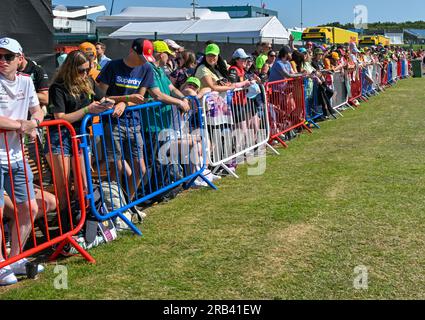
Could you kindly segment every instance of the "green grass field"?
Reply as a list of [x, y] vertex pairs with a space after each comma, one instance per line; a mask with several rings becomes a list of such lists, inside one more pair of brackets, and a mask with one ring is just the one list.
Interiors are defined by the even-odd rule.
[[[91, 251], [98, 264], [90, 265], [78, 257], [58, 262], [68, 267], [68, 290], [54, 289], [55, 264], [50, 264], [37, 281], [23, 280], [17, 286], [0, 289], [0, 299], [390, 299], [425, 298], [425, 218], [425, 130], [425, 80], [409, 78], [353, 111], [346, 111], [343, 118], [322, 124], [322, 129], [303, 135], [292, 142], [287, 150], [280, 149], [281, 155], [268, 155], [265, 175], [247, 176], [247, 167], [239, 167], [240, 179], [227, 178], [218, 183], [219, 191], [197, 190], [183, 194], [170, 203], [154, 207], [148, 211], [148, 217], [142, 227], [144, 237], [126, 235], [115, 242]], [[368, 290], [357, 290], [353, 287], [354, 267], [365, 265], [368, 270]]]

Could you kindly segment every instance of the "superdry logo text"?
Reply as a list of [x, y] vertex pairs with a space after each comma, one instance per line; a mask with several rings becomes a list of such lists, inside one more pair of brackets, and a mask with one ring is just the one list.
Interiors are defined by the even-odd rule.
[[134, 89], [138, 89], [142, 81], [141, 79], [135, 78], [129, 78], [118, 76], [116, 78], [116, 86], [121, 87], [129, 88]]

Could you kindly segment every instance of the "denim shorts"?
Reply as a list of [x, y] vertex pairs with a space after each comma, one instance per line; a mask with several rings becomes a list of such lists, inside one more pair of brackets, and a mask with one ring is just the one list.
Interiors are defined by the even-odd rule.
[[109, 123], [104, 126], [104, 137], [106, 144], [107, 150], [107, 154], [109, 162], [123, 159], [128, 160], [139, 160], [143, 159], [144, 153], [144, 145], [140, 126], [126, 128], [124, 125], [113, 125], [111, 129]]
[[48, 155], [51, 151], [52, 155], [62, 155], [62, 150], [65, 157], [71, 157], [72, 155], [72, 140], [69, 131], [65, 130], [61, 130], [62, 146], [62, 148], [61, 148], [59, 132], [58, 130], [52, 130], [54, 129], [50, 130], [50, 140], [51, 150], [50, 152], [50, 148], [48, 144], [47, 135], [46, 136], [44, 150], [44, 155]]
[[0, 164], [0, 208], [4, 208], [4, 191], [13, 200], [12, 196], [14, 195], [17, 204], [21, 204], [26, 203], [29, 199], [34, 201], [35, 197], [33, 182], [33, 174], [31, 169], [26, 159], [26, 170], [28, 181], [28, 192], [27, 189], [27, 184], [25, 174], [24, 166], [24, 162], [22, 160], [10, 164], [12, 173], [13, 187], [14, 194], [12, 191], [12, 186], [10, 177], [9, 168], [8, 164]]

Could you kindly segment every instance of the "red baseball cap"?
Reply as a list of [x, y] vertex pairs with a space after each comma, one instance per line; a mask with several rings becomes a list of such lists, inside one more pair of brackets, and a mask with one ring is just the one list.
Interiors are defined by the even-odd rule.
[[147, 61], [151, 62], [155, 62], [155, 58], [153, 57], [154, 49], [152, 42], [146, 39], [139, 38], [134, 40], [132, 45], [132, 49], [139, 55], [143, 56]]

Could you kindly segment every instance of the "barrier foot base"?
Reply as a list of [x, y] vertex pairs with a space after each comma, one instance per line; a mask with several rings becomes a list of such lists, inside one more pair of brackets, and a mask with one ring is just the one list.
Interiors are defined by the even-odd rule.
[[280, 144], [281, 143], [284, 148], [288, 148], [288, 145], [278, 136], [275, 137], [271, 139], [273, 140], [277, 140]]
[[357, 110], [349, 103], [347, 103], [346, 106], [347, 106], [353, 110]]
[[[218, 190], [218, 188], [208, 179], [202, 174], [201, 174], [198, 176], [202, 178], [201, 179], [205, 181], [213, 190]], [[197, 179], [195, 178], [192, 183]]]
[[276, 155], [280, 155], [280, 153], [272, 146], [268, 143], [267, 142], [266, 146], [273, 151]]
[[310, 135], [312, 132], [313, 132], [304, 122], [303, 127]]
[[57, 259], [63, 249], [68, 243], [74, 247], [89, 263], [95, 263], [95, 259], [76, 242], [72, 237], [68, 237], [62, 241], [56, 249], [52, 256], [49, 259], [49, 261], [53, 261]]
[[201, 178], [203, 181], [207, 183], [209, 187], [210, 187], [214, 190], [218, 190], [218, 188], [208, 179], [201, 173], [188, 182], [186, 187], [183, 189], [187, 190], [191, 188], [194, 184], [194, 183], [197, 178]]
[[[337, 109], [333, 109], [336, 113], [342, 117], [344, 117], [342, 113]], [[333, 116], [336, 118], [334, 114]]]
[[122, 219], [127, 226], [137, 235], [139, 236], [143, 236], [142, 232], [130, 221], [121, 213], [117, 215], [119, 216], [118, 217]]
[[307, 120], [309, 123], [313, 125], [316, 129], [320, 129], [320, 127], [315, 121], [311, 120]]
[[229, 167], [222, 163], [223, 164], [221, 164], [215, 168], [213, 172], [217, 172], [218, 168], [223, 167], [229, 174], [238, 179], [239, 179], [239, 176], [229, 168]]

